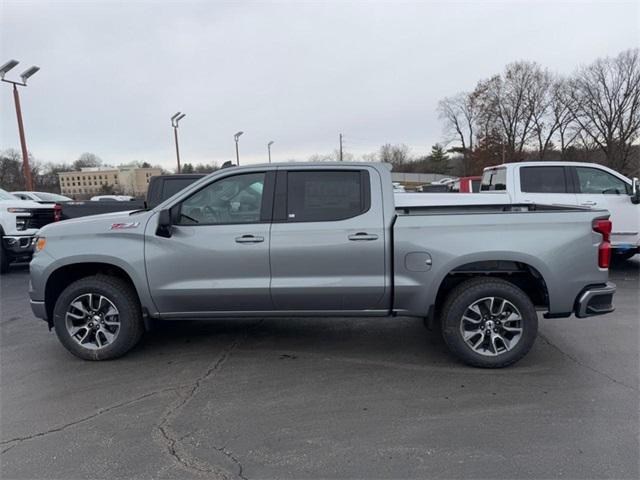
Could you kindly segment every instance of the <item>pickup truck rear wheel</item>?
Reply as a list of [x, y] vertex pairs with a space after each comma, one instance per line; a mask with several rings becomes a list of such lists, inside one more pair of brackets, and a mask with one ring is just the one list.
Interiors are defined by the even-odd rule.
[[97, 275], [80, 279], [66, 287], [57, 300], [54, 310], [54, 325], [57, 336], [66, 349], [75, 355], [86, 360], [104, 360], [116, 358], [125, 354], [139, 342], [144, 330], [139, 302], [133, 289], [121, 279], [105, 275]]
[[469, 365], [486, 368], [501, 368], [517, 362], [531, 349], [537, 335], [538, 321], [536, 310], [530, 299], [521, 289], [506, 281], [494, 278], [477, 278], [463, 282], [453, 289], [446, 299], [442, 311], [442, 331], [445, 342], [452, 353]]

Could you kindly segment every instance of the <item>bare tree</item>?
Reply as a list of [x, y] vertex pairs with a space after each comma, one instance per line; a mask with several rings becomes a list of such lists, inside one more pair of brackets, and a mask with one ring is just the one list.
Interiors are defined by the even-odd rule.
[[534, 70], [532, 74], [533, 80], [530, 89], [527, 94], [530, 114], [533, 122], [532, 129], [537, 145], [538, 157], [539, 160], [545, 160], [549, 151], [553, 146], [552, 140], [560, 127], [559, 116], [560, 112], [557, 109], [561, 107], [556, 101], [556, 84], [560, 83], [549, 71], [539, 68]]
[[[478, 115], [478, 111], [477, 94], [470, 92], [463, 92], [452, 97], [448, 97], [440, 101], [438, 107], [439, 118], [445, 121], [445, 131], [447, 135], [456, 139], [460, 142], [460, 147], [451, 147], [451, 151], [463, 154], [463, 169], [464, 173], [468, 169], [471, 157], [474, 147], [475, 131], [475, 127]], [[447, 144], [454, 139], [449, 138]]]
[[360, 158], [361, 161], [366, 162], [378, 162], [379, 160], [378, 155], [375, 151], [370, 153], [362, 154]]
[[580, 134], [580, 128], [574, 117], [569, 103], [571, 100], [570, 86], [568, 80], [564, 79], [557, 79], [552, 86], [551, 107], [553, 113], [554, 121], [557, 126], [556, 135], [560, 149], [560, 158], [565, 160], [567, 149], [576, 142]]
[[337, 157], [332, 153], [328, 154], [314, 154], [309, 157], [308, 161], [311, 162], [319, 162], [336, 161]]
[[630, 170], [629, 160], [632, 145], [640, 137], [640, 49], [632, 49], [621, 53], [615, 58], [609, 57], [597, 60], [593, 63], [578, 70], [571, 82], [571, 99], [569, 107], [582, 133], [602, 151], [607, 165], [622, 172]]
[[24, 179], [22, 171], [22, 155], [16, 150], [12, 149], [8, 149], [1, 153], [0, 154], [0, 188], [10, 191], [23, 189], [24, 185]]
[[398, 171], [407, 163], [411, 160], [410, 150], [408, 146], [404, 144], [393, 145], [388, 143], [380, 146], [379, 157], [381, 162], [389, 163], [392, 164], [394, 170]]
[[484, 131], [483, 136], [496, 134], [503, 138], [505, 149], [505, 161], [517, 161], [521, 159], [523, 151], [533, 135], [534, 122], [531, 97], [531, 92], [535, 91], [536, 80], [545, 75], [538, 63], [521, 61], [509, 64], [502, 75], [497, 75], [487, 80], [479, 82], [475, 92], [478, 99], [480, 112], [479, 119]]
[[77, 160], [73, 162], [73, 168], [76, 170], [80, 170], [81, 168], [98, 167], [102, 165], [102, 160], [96, 155], [92, 153], [86, 152], [82, 154]]

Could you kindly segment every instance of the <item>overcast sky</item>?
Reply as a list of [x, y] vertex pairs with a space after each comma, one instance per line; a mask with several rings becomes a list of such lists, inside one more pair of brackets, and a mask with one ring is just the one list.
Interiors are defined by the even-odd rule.
[[[34, 63], [41, 68], [21, 94], [29, 150], [41, 161], [70, 162], [87, 150], [114, 164], [137, 160], [172, 168], [176, 159], [169, 117], [179, 109], [187, 114], [179, 128], [182, 162], [219, 162], [234, 158], [233, 133], [244, 130], [240, 143], [241, 163], [266, 161], [266, 142], [274, 139], [273, 160], [306, 159], [313, 153], [329, 153], [338, 146], [338, 132], [345, 135], [345, 151], [359, 155], [376, 150], [385, 142], [409, 144], [414, 154], [426, 153], [434, 142], [442, 141], [442, 128], [435, 109], [440, 98], [473, 88], [478, 80], [500, 71], [509, 62], [521, 59], [536, 61], [560, 73], [569, 73], [578, 65], [639, 45], [640, 10], [638, 1], [566, 2], [515, 1], [507, 2], [317, 2], [56, 1], [0, 0], [0, 63], [13, 58], [22, 61], [8, 79]], [[19, 148], [16, 119], [8, 83], [0, 91], [1, 148]]]

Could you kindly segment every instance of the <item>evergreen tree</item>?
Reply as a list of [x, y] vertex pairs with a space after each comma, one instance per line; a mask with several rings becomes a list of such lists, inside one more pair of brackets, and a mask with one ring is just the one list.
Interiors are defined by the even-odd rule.
[[432, 146], [431, 153], [429, 157], [429, 166], [432, 173], [447, 174], [450, 170], [449, 159], [441, 144], [436, 144]]

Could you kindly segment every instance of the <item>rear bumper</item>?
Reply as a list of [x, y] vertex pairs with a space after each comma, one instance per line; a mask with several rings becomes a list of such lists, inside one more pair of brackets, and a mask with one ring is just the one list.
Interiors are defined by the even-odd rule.
[[616, 286], [611, 282], [607, 282], [606, 284], [591, 286], [584, 289], [577, 297], [574, 311], [576, 316], [580, 318], [606, 314], [614, 311], [613, 301], [613, 297], [616, 291]]
[[34, 248], [34, 241], [35, 236], [32, 235], [16, 236], [9, 235], [2, 238], [3, 245], [5, 249], [16, 254], [29, 254], [33, 252]]

